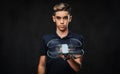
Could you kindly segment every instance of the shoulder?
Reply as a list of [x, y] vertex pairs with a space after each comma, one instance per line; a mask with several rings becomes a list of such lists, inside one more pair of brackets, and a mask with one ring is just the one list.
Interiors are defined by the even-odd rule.
[[74, 33], [73, 32], [71, 33], [73, 37], [78, 39], [83, 40], [84, 38], [82, 34]]
[[46, 34], [41, 37], [44, 39], [45, 39], [53, 36], [51, 35], [53, 34]]
[[42, 36], [42, 41], [43, 39], [46, 43], [47, 42], [53, 38], [54, 34], [46, 34]]

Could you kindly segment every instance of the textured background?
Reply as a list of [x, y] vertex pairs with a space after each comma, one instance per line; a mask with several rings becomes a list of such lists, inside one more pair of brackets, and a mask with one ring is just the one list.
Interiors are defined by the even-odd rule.
[[[5, 0], [4, 1], [0, 3], [1, 10], [0, 19], [1, 17], [0, 28], [0, 44], [1, 42], [0, 49], [0, 68], [1, 68], [0, 74], [9, 74], [7, 73], [14, 74], [37, 74], [37, 67], [39, 59], [39, 51], [40, 39], [42, 35], [53, 32], [55, 28], [55, 26], [51, 19], [52, 13], [51, 9], [54, 4], [62, 0], [39, 0], [40, 1], [34, 0]], [[63, 0], [64, 1], [70, 3], [72, 6], [72, 11], [73, 19], [71, 23], [70, 24], [70, 29], [74, 32], [79, 34], [83, 34], [83, 35], [85, 39], [85, 52], [83, 63], [83, 67], [79, 73], [82, 74], [120, 74], [119, 70], [120, 68], [120, 63], [119, 65], [120, 59], [120, 53], [119, 55], [120, 49], [120, 42], [119, 38], [120, 38], [119, 30], [120, 32], [119, 26], [120, 22], [120, 9], [119, 0], [99, 0], [95, 1], [89, 0]]]

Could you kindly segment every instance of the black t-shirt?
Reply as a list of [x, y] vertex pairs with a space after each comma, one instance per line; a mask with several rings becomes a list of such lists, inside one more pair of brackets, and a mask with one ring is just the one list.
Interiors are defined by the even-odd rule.
[[68, 42], [69, 39], [73, 39], [73, 38], [81, 42], [82, 44], [82, 49], [83, 47], [83, 39], [82, 35], [77, 34], [70, 32], [69, 32], [67, 36], [61, 39], [56, 33], [45, 35], [43, 36], [41, 40], [40, 51], [40, 55], [46, 55], [47, 56], [46, 67], [46, 74], [75, 74], [75, 72], [70, 66], [67, 62], [67, 61], [61, 58], [58, 58], [54, 59], [50, 57], [47, 55], [47, 51], [49, 50], [48, 43], [51, 41], [56, 39], [59, 40], [60, 45], [61, 44], [68, 44], [69, 40]]

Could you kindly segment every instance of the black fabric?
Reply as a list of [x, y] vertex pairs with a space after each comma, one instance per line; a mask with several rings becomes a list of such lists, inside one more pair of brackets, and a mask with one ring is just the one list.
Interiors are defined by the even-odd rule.
[[46, 54], [49, 49], [48, 50], [47, 44], [50, 40], [55, 39], [60, 39], [62, 45], [63, 44], [67, 43], [67, 40], [71, 38], [74, 38], [80, 40], [83, 44], [83, 39], [82, 35], [77, 34], [70, 32], [69, 32], [67, 36], [61, 39], [56, 33], [45, 35], [42, 37], [40, 48], [40, 53], [41, 55], [45, 55], [48, 57], [47, 58], [46, 67], [46, 74], [75, 74], [75, 72], [69, 65], [66, 60], [64, 60], [61, 58], [54, 59], [49, 57], [50, 56], [47, 56], [47, 54]]

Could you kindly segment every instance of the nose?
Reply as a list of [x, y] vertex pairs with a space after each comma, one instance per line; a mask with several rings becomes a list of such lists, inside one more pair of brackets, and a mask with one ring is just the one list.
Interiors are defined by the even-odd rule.
[[63, 18], [62, 20], [61, 18], [60, 23], [63, 24], [64, 22]]

